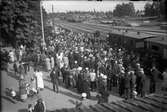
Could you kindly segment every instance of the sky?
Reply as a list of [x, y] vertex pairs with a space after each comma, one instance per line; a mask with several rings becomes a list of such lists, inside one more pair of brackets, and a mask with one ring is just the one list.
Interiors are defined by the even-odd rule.
[[[48, 12], [46, 13], [51, 13], [52, 11], [52, 4], [53, 6], [53, 11], [55, 12], [59, 12], [76, 11], [95, 11], [93, 10], [100, 11], [104, 11], [104, 12], [108, 11], [112, 11], [116, 8], [114, 7], [118, 4], [127, 3], [130, 1], [104, 1], [100, 2], [94, 1], [55, 1], [49, 0], [51, 1], [42, 1], [42, 5], [45, 9]], [[144, 10], [144, 7], [147, 2], [150, 2], [148, 1], [137, 1], [133, 2], [134, 4], [135, 10]]]

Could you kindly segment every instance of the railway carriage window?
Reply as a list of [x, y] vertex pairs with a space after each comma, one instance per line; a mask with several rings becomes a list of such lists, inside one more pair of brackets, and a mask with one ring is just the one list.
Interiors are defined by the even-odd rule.
[[133, 40], [130, 40], [130, 45], [133, 45]]
[[159, 49], [159, 47], [154, 45], [152, 45], [152, 50], [158, 51]]

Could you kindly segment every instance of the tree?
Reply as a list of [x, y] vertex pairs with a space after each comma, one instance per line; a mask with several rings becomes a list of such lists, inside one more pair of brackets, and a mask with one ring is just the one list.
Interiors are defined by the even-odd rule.
[[113, 16], [113, 15], [112, 11], [109, 11], [105, 13], [107, 17], [108, 18], [112, 18]]
[[[0, 5], [1, 12], [0, 13], [1, 19], [0, 17], [1, 24], [0, 22], [1, 27], [1, 31], [2, 37], [6, 42], [12, 44], [10, 45], [16, 46], [16, 45], [19, 39], [20, 40], [25, 43], [31, 43], [31, 44], [36, 41], [37, 42], [39, 42], [39, 40], [41, 37], [41, 32], [40, 7], [40, 2], [39, 0], [35, 1], [31, 0], [3, 0]], [[44, 10], [44, 16], [46, 16], [46, 12]]]
[[162, 17], [163, 15], [166, 19], [167, 16], [166, 14], [167, 6], [166, 8], [167, 4], [167, 0], [161, 0], [160, 3], [160, 7], [159, 5], [160, 9], [160, 13]]
[[160, 6], [159, 2], [155, 2], [151, 3], [147, 3], [144, 8], [145, 16], [158, 16], [160, 13], [160, 9], [159, 4]]
[[119, 4], [117, 5], [113, 12], [113, 15], [116, 16], [120, 17], [127, 16], [134, 16], [135, 15], [135, 11], [134, 4], [130, 2], [129, 3], [125, 4], [127, 3]]

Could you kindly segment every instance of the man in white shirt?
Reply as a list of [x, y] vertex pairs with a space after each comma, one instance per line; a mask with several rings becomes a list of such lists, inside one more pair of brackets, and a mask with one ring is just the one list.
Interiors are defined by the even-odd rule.
[[92, 91], [96, 88], [96, 74], [94, 69], [91, 69], [90, 72], [90, 82], [91, 86], [90, 84], [91, 88], [91, 92]]

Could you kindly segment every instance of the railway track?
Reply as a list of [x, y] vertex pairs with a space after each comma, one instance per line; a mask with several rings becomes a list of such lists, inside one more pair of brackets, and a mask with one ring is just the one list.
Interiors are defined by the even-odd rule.
[[[164, 32], [155, 31], [147, 30], [143, 29], [145, 30], [137, 29], [135, 29], [127, 27], [113, 27], [106, 25], [95, 24], [89, 23], [91, 24], [85, 23], [71, 23], [63, 21], [58, 21], [58, 23], [63, 25], [65, 26], [72, 27], [76, 29], [84, 30], [88, 32], [90, 32], [98, 30], [102, 32], [107, 33], [119, 30], [120, 29], [127, 29], [131, 31], [131, 32], [135, 32], [140, 31], [142, 33], [153, 35], [157, 36], [161, 35], [163, 36], [167, 36], [167, 33], [163, 31]], [[119, 34], [121, 33], [119, 32], [115, 32]]]

